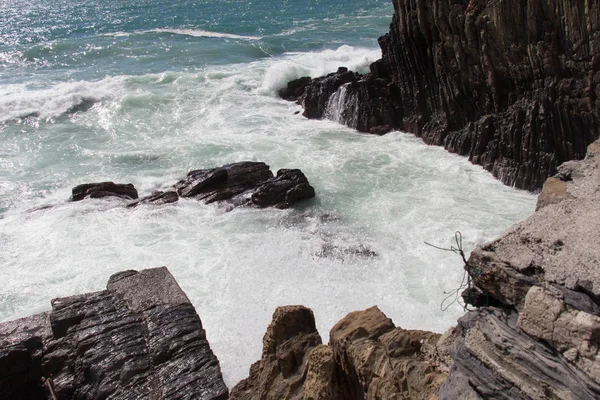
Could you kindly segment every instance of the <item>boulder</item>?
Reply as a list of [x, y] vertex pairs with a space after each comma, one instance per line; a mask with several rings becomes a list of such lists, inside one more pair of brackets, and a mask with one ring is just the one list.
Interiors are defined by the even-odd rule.
[[116, 184], [112, 182], [102, 182], [100, 183], [91, 183], [79, 185], [73, 188], [71, 200], [74, 201], [79, 201], [85, 198], [119, 197], [125, 199], [138, 199], [138, 192], [132, 184]]
[[[316, 329], [314, 316], [311, 310], [302, 306], [285, 306], [276, 308], [271, 323], [268, 327], [263, 340], [263, 347], [261, 359], [251, 366], [249, 377], [243, 380], [232, 389], [230, 399], [234, 400], [269, 399], [303, 399], [304, 394], [303, 385], [307, 371], [311, 351], [321, 344], [321, 339]], [[318, 391], [315, 386], [321, 377], [311, 378], [313, 392]], [[312, 371], [320, 371], [322, 367], [313, 365]], [[318, 360], [313, 360], [313, 364], [322, 362]]]
[[250, 368], [250, 376], [235, 386], [231, 393], [231, 399], [302, 399], [325, 400], [380, 399], [402, 398], [419, 399], [433, 399], [446, 376], [448, 355], [447, 346], [450, 341], [446, 336], [442, 342], [439, 335], [430, 332], [405, 330], [396, 327], [377, 307], [351, 313], [331, 328], [329, 345], [323, 345], [314, 325], [314, 317], [309, 309], [299, 306], [288, 306], [277, 309], [264, 337], [262, 358]]
[[0, 324], [0, 365], [6, 365], [0, 378], [0, 398], [75, 398], [79, 399], [122, 398], [200, 399], [223, 400], [228, 399], [228, 391], [223, 381], [218, 361], [212, 352], [200, 320], [193, 307], [168, 270], [164, 267], [137, 272], [127, 271], [113, 275], [104, 291], [53, 300], [51, 312], [16, 321]]
[[250, 198], [251, 204], [260, 207], [266, 207], [270, 206], [278, 208], [287, 208], [298, 201], [311, 198], [315, 196], [314, 188], [310, 185], [304, 174], [298, 169], [279, 169], [275, 177], [269, 179], [255, 189]]
[[158, 205], [176, 202], [181, 197], [201, 200], [208, 204], [215, 202], [226, 202], [230, 205], [237, 206], [245, 206], [287, 208], [299, 201], [315, 197], [315, 190], [309, 183], [305, 175], [298, 169], [280, 169], [275, 177], [268, 165], [262, 162], [245, 161], [225, 165], [221, 167], [215, 168], [190, 171], [185, 178], [176, 183], [170, 190], [157, 192], [139, 199], [138, 194], [132, 184], [115, 184], [111, 182], [95, 183], [80, 185], [72, 189], [72, 200], [77, 201], [88, 197], [95, 198], [114, 196], [129, 199], [138, 199], [129, 203], [127, 207], [134, 207], [143, 204], [151, 204]]

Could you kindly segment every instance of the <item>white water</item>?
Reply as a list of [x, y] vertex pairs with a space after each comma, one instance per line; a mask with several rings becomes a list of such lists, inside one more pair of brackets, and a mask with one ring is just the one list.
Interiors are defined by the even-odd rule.
[[[378, 53], [345, 46], [335, 51], [286, 55], [280, 59], [187, 72], [113, 78], [69, 89], [60, 85], [29, 94], [28, 106], [5, 100], [2, 115], [16, 115], [24, 109], [38, 112], [43, 116], [0, 127], [6, 147], [1, 150], [0, 207], [9, 210], [0, 217], [0, 319], [5, 320], [49, 309], [50, 298], [103, 289], [111, 273], [167, 265], [199, 312], [212, 347], [219, 358], [228, 386], [246, 376], [251, 363], [260, 357], [262, 337], [276, 306], [299, 303], [313, 308], [324, 342], [332, 325], [349, 312], [377, 304], [400, 327], [444, 331], [463, 313], [459, 306], [440, 312], [444, 292], [458, 287], [463, 272], [460, 257], [425, 246], [425, 241], [449, 248], [455, 230], [461, 230], [467, 249], [493, 238], [534, 210], [534, 196], [504, 186], [466, 159], [426, 145], [412, 135], [396, 132], [380, 137], [361, 134], [330, 121], [309, 121], [295, 114], [301, 107], [279, 100], [273, 92], [292, 78], [335, 71], [340, 64], [357, 69], [378, 57]], [[243, 160], [263, 160], [274, 168], [301, 168], [317, 191], [317, 198], [291, 210], [226, 209], [189, 200], [170, 205], [124, 209], [119, 201], [93, 200], [76, 203], [65, 202], [75, 184], [109, 179], [134, 184], [142, 194], [173, 184], [190, 170]], [[70, 104], [64, 97], [88, 94], [91, 86], [99, 94], [107, 92], [89, 111], [69, 117], [68, 123], [57, 118], [66, 108], [51, 102]], [[365, 258], [343, 252], [344, 248], [363, 245], [377, 253], [377, 257]], [[335, 248], [331, 257], [319, 257], [324, 245]], [[30, 210], [49, 203], [52, 208]]]

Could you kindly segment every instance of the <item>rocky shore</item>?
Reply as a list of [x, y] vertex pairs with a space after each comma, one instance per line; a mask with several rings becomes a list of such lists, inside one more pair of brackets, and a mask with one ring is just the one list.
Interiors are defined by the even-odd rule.
[[395, 399], [600, 399], [600, 230], [600, 140], [589, 146], [586, 159], [561, 164], [555, 177], [549, 178], [539, 197], [538, 211], [496, 240], [474, 250], [465, 266], [474, 284], [463, 296], [472, 309], [444, 334], [399, 328], [376, 307], [348, 314], [331, 329], [328, 344], [323, 344], [311, 310], [302, 306], [278, 307], [264, 336], [262, 358], [250, 367], [249, 376], [229, 391], [223, 381], [218, 361], [212, 352], [197, 313], [166, 268], [122, 272], [111, 276], [105, 291], [52, 300], [52, 311], [0, 325], [0, 398], [39, 399], [155, 398], [174, 399], [301, 399], [324, 400]]
[[529, 190], [539, 189], [547, 177], [555, 174], [559, 165], [565, 161], [584, 158], [587, 145], [600, 135], [600, 6], [598, 2], [554, 0], [497, 1], [485, 0], [393, 0], [394, 14], [389, 33], [379, 39], [383, 57], [371, 65], [369, 74], [361, 75], [343, 68], [325, 77], [303, 78], [292, 82], [280, 92], [281, 97], [304, 105], [304, 115], [309, 118], [330, 118], [364, 132], [383, 134], [393, 129], [412, 132], [429, 144], [439, 145], [469, 158], [473, 163], [481, 165], [504, 183]]

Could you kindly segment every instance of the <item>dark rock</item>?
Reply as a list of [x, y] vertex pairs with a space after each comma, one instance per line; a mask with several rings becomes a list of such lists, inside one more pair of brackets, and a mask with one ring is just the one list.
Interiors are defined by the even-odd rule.
[[304, 77], [288, 82], [287, 87], [278, 91], [278, 94], [282, 99], [290, 101], [297, 101], [304, 93], [306, 86], [310, 83], [311, 79], [310, 77]]
[[[249, 206], [286, 208], [298, 201], [314, 197], [315, 193], [314, 188], [309, 184], [305, 175], [298, 169], [282, 169], [277, 172], [277, 176], [273, 176], [269, 166], [262, 162], [245, 161], [226, 165], [216, 168], [190, 171], [186, 178], [176, 183], [171, 190], [165, 192], [159, 191], [128, 204], [128, 208], [144, 204], [164, 204], [176, 202], [181, 197], [203, 200], [207, 204], [219, 201], [225, 201], [234, 206]], [[87, 197], [96, 198], [111, 196], [133, 199], [139, 198], [137, 192], [131, 184], [123, 185], [109, 182], [79, 185], [73, 189], [72, 201], [77, 201]]]
[[491, 308], [470, 312], [460, 319], [452, 355], [454, 361], [449, 378], [441, 387], [439, 394], [440, 400], [471, 399], [560, 399], [564, 398], [597, 399], [600, 395], [600, 385], [591, 379], [553, 348], [523, 333], [517, 324], [518, 314], [513, 310], [500, 310]]
[[299, 101], [305, 108], [304, 115], [309, 118], [331, 118], [363, 132], [383, 133], [381, 126], [412, 132], [429, 144], [442, 145], [449, 150], [469, 157], [472, 162], [481, 165], [504, 183], [527, 189], [539, 189], [547, 177], [556, 173], [557, 166], [567, 160], [584, 158], [587, 145], [600, 135], [600, 55], [596, 54], [600, 45], [600, 7], [597, 3], [538, 0], [529, 0], [515, 3], [486, 0], [461, 1], [393, 0], [395, 11], [389, 33], [379, 39], [383, 57], [371, 65], [371, 73], [365, 77], [344, 70], [310, 81]]
[[14, 367], [2, 369], [3, 373], [0, 377], [0, 387], [2, 398], [51, 398], [47, 387], [52, 386], [56, 398], [96, 399], [101, 398], [120, 398], [143, 399], [151, 398], [178, 399], [227, 399], [228, 391], [222, 379], [218, 361], [211, 351], [199, 318], [189, 301], [165, 267], [142, 271], [127, 271], [112, 276], [105, 291], [53, 300], [51, 313], [12, 322], [0, 324], [1, 339], [0, 364], [9, 363]]
[[138, 200], [129, 204], [128, 203], [128, 207], [134, 207], [141, 204], [150, 204], [159, 205], [172, 203], [177, 202], [179, 198], [178, 194], [174, 191], [167, 191], [165, 192], [161, 191], [157, 191], [151, 195], [141, 198]]
[[341, 87], [345, 84], [358, 80], [360, 75], [350, 71], [341, 66], [336, 73], [332, 73], [324, 77], [313, 79], [306, 87], [303, 95], [299, 100], [304, 108], [304, 116], [311, 119], [318, 118], [323, 118], [327, 109], [329, 98]]
[[269, 179], [259, 186], [252, 194], [250, 199], [252, 204], [261, 207], [266, 207], [287, 208], [298, 201], [311, 198], [315, 196], [314, 188], [310, 185], [304, 174], [298, 169], [282, 169], [277, 172], [277, 176]]
[[42, 373], [41, 362], [44, 352], [44, 344], [51, 336], [47, 312], [33, 316], [0, 324], [0, 373], [0, 399], [19, 399], [28, 400], [48, 398]]
[[89, 197], [90, 198], [117, 197], [128, 199], [138, 199], [138, 192], [132, 184], [116, 184], [112, 182], [103, 182], [101, 183], [91, 183], [79, 185], [73, 188], [71, 200], [74, 201], [79, 201]]
[[207, 204], [217, 201], [228, 200], [248, 190], [253, 189], [259, 186], [267, 180], [273, 177], [268, 165], [262, 162], [248, 162], [250, 161], [230, 164], [214, 169], [190, 171], [186, 178], [175, 185], [177, 192], [183, 197], [188, 197], [195, 196], [196, 198], [204, 200]]

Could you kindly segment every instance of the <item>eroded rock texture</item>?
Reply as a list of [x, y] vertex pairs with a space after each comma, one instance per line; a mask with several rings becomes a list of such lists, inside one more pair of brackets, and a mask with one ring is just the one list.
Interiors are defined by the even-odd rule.
[[536, 213], [493, 242], [473, 251], [468, 263], [472, 266], [474, 283], [481, 292], [500, 306], [483, 308], [469, 313], [459, 320], [456, 339], [451, 353], [454, 363], [449, 377], [440, 390], [440, 399], [600, 399], [600, 255], [598, 222], [600, 218], [600, 140], [590, 145], [586, 159], [561, 165], [558, 174], [545, 184]]
[[600, 4], [596, 1], [574, 0], [499, 0], [393, 0], [395, 11], [389, 33], [379, 39], [383, 57], [371, 65], [371, 73], [363, 76], [346, 71], [310, 81], [298, 81], [291, 84], [289, 98], [298, 98], [309, 118], [332, 118], [364, 132], [381, 133], [394, 129], [409, 131], [423, 138], [426, 143], [440, 145], [453, 152], [468, 156], [471, 161], [484, 167], [506, 184], [528, 189], [538, 189], [563, 161], [584, 158], [586, 146], [599, 136], [600, 94]]
[[446, 379], [447, 361], [446, 344], [451, 341], [446, 336], [440, 341], [440, 335], [429, 332], [405, 330], [397, 327], [376, 307], [351, 313], [335, 325], [330, 331], [330, 345], [323, 345], [315, 327], [314, 317], [311, 310], [301, 306], [286, 306], [277, 309], [264, 337], [262, 358], [251, 367], [249, 377], [234, 387], [229, 398], [239, 400], [276, 399], [344, 400], [363, 399], [435, 399], [440, 385]]
[[228, 391], [222, 379], [219, 363], [211, 350], [200, 320], [193, 307], [165, 267], [137, 272], [128, 271], [113, 275], [104, 291], [53, 300], [51, 312], [0, 325], [0, 366], [4, 366], [0, 375], [0, 398], [13, 399], [50, 399], [53, 395], [58, 399], [227, 399]]

